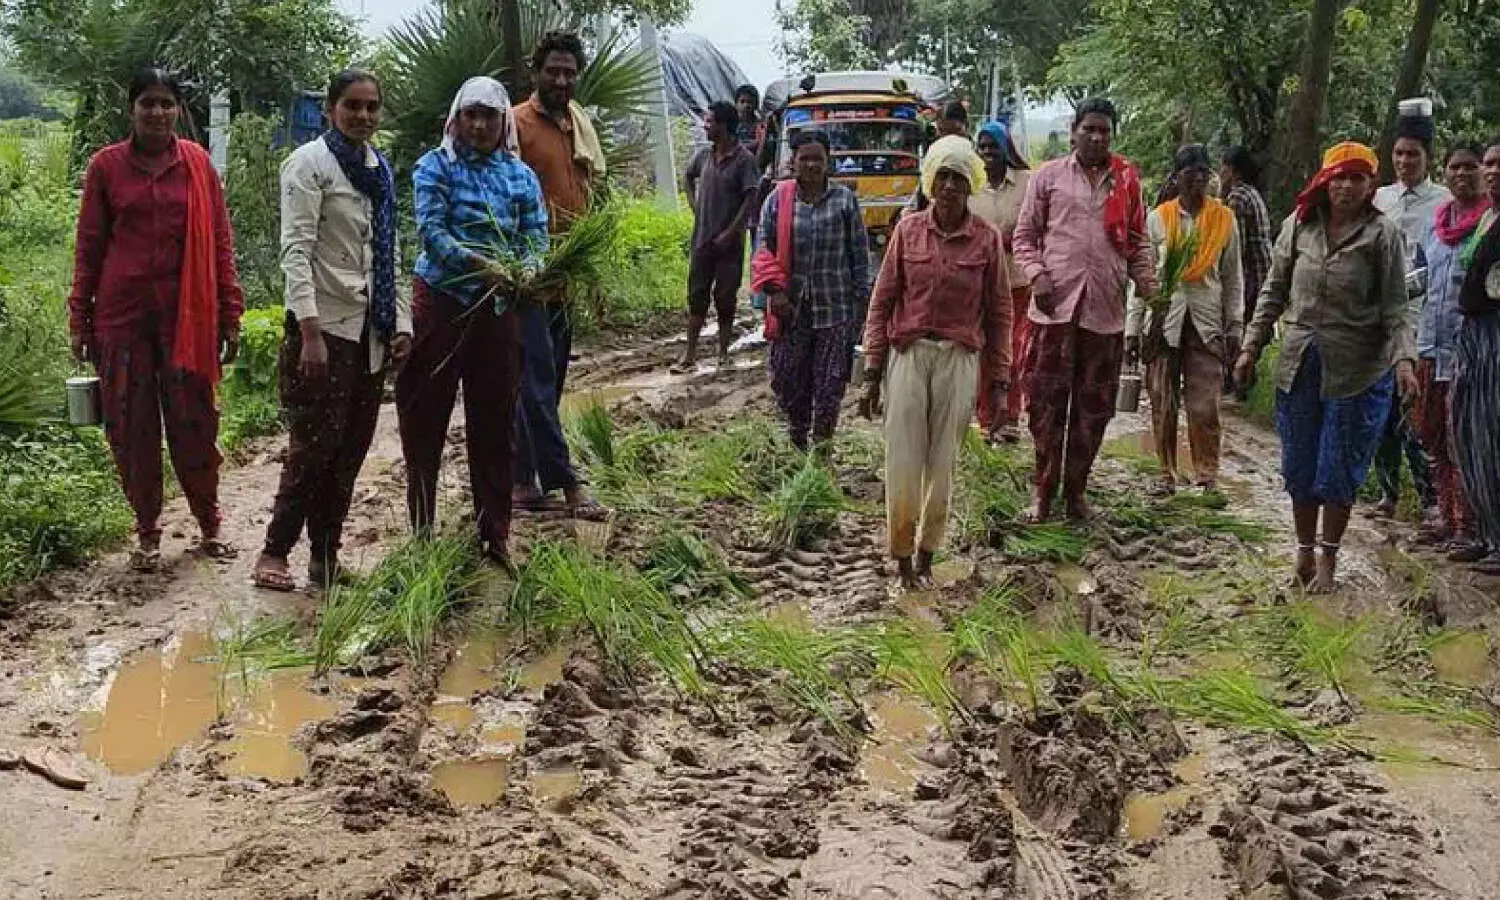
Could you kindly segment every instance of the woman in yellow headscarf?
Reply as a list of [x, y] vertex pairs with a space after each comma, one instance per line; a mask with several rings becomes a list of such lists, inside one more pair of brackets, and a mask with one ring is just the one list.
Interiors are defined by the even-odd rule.
[[1212, 165], [1202, 145], [1188, 145], [1177, 152], [1172, 170], [1178, 196], [1154, 209], [1147, 221], [1159, 263], [1187, 256], [1176, 286], [1169, 283], [1174, 273], [1163, 272], [1161, 301], [1149, 304], [1138, 296], [1132, 298], [1126, 322], [1126, 353], [1128, 364], [1144, 359], [1148, 366], [1146, 382], [1151, 399], [1153, 434], [1162, 469], [1160, 492], [1169, 493], [1177, 487], [1178, 408], [1186, 405], [1194, 484], [1208, 491], [1214, 488], [1219, 469], [1221, 437], [1219, 408], [1224, 372], [1237, 354], [1243, 330], [1243, 288], [1238, 228], [1233, 211], [1206, 193]]
[[1234, 370], [1237, 382], [1246, 384], [1279, 319], [1284, 329], [1275, 377], [1277, 389], [1276, 420], [1282, 443], [1282, 473], [1292, 503], [1297, 539], [1297, 580], [1313, 594], [1334, 590], [1338, 552], [1357, 490], [1367, 476], [1390, 409], [1393, 391], [1411, 399], [1417, 391], [1415, 339], [1407, 305], [1405, 256], [1400, 225], [1380, 214], [1372, 204], [1378, 161], [1373, 151], [1361, 144], [1342, 143], [1325, 152], [1322, 167], [1298, 197], [1295, 212], [1285, 220], [1273, 251], [1273, 264]]
[[994, 378], [994, 408], [1001, 408], [1010, 383], [1010, 304], [1004, 252], [999, 231], [969, 212], [968, 200], [986, 179], [983, 163], [966, 138], [943, 137], [929, 149], [922, 166], [922, 187], [932, 202], [926, 210], [903, 217], [893, 233], [870, 301], [864, 341], [866, 355], [864, 415], [874, 416], [885, 384], [889, 403], [886, 411], [888, 540], [904, 587], [914, 588], [930, 577], [933, 557], [945, 540], [953, 471], [959, 442], [974, 414], [980, 355], [986, 355]]

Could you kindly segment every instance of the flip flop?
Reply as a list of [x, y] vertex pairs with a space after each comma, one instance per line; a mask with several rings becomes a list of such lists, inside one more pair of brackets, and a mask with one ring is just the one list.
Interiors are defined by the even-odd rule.
[[534, 513], [551, 513], [564, 511], [568, 508], [565, 503], [554, 498], [546, 496], [537, 496], [524, 499], [512, 499], [513, 510]]
[[217, 560], [233, 559], [238, 556], [238, 549], [229, 543], [215, 538], [202, 538], [189, 551], [194, 554]]
[[83, 790], [90, 781], [75, 767], [71, 756], [53, 748], [42, 748], [26, 751], [22, 759], [27, 769], [47, 779], [59, 787], [71, 790]]
[[256, 588], [282, 593], [290, 593], [296, 590], [295, 578], [290, 571], [276, 571], [257, 567], [252, 574], [252, 582]]
[[0, 771], [16, 769], [21, 765], [22, 759], [21, 755], [12, 750], [0, 748]]
[[156, 573], [160, 569], [161, 561], [161, 554], [159, 550], [146, 550], [138, 548], [130, 552], [129, 567], [134, 572], [146, 574]]

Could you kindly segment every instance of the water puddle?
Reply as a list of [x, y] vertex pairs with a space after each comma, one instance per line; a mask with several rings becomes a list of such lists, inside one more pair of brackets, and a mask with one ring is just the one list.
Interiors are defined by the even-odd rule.
[[1127, 798], [1122, 815], [1126, 835], [1130, 841], [1143, 841], [1161, 836], [1166, 818], [1172, 813], [1184, 808], [1204, 778], [1207, 758], [1194, 754], [1178, 762], [1173, 768], [1174, 772], [1184, 783], [1179, 786], [1158, 794], [1134, 794]]
[[467, 731], [477, 719], [477, 712], [468, 702], [440, 701], [431, 706], [430, 717], [437, 722], [447, 725], [456, 731], [461, 732]]
[[466, 700], [475, 694], [490, 691], [499, 686], [499, 680], [494, 671], [497, 662], [508, 649], [508, 642], [500, 635], [489, 631], [468, 635], [458, 647], [439, 681], [438, 692], [442, 696]]
[[516, 682], [521, 688], [531, 691], [540, 691], [550, 685], [562, 681], [564, 666], [574, 648], [568, 644], [559, 644], [542, 655], [521, 666]]
[[1405, 777], [1431, 773], [1438, 768], [1449, 772], [1452, 765], [1489, 769], [1500, 768], [1500, 739], [1477, 727], [1437, 722], [1414, 714], [1373, 712], [1362, 715], [1355, 728], [1357, 736], [1374, 742], [1371, 749], [1384, 759], [1377, 766], [1392, 780], [1401, 780]]
[[882, 694], [872, 701], [871, 716], [876, 726], [874, 734], [861, 752], [861, 772], [869, 784], [877, 790], [903, 795], [909, 794], [914, 788], [918, 778], [931, 768], [915, 755], [927, 745], [929, 730], [939, 724], [937, 717], [919, 702], [894, 694]]
[[789, 601], [774, 605], [766, 612], [766, 617], [769, 621], [785, 628], [804, 630], [812, 630], [813, 626], [809, 607], [804, 601]]
[[483, 807], [494, 803], [503, 796], [509, 781], [510, 757], [495, 757], [475, 760], [462, 760], [444, 763], [434, 767], [431, 774], [433, 786], [447, 797], [452, 804], [459, 807]]
[[88, 756], [118, 775], [136, 775], [150, 770], [164, 762], [175, 749], [201, 738], [217, 718], [219, 694], [218, 666], [210, 660], [214, 652], [211, 639], [206, 633], [187, 633], [178, 641], [140, 653], [124, 663], [108, 686], [102, 709], [83, 713], [79, 723], [81, 749]]
[[555, 809], [564, 805], [580, 793], [582, 786], [581, 773], [571, 764], [540, 769], [531, 775], [530, 780], [533, 795], [539, 804]]
[[331, 717], [338, 707], [332, 698], [310, 692], [306, 686], [307, 670], [285, 670], [272, 673], [264, 683], [250, 682], [248, 696], [236, 714], [236, 737], [225, 746], [230, 755], [221, 768], [225, 775], [260, 778], [281, 783], [292, 782], [306, 775], [308, 763], [304, 754], [292, 744], [292, 737], [303, 725]]
[[1068, 563], [1059, 563], [1054, 565], [1053, 570], [1054, 577], [1068, 593], [1077, 596], [1089, 596], [1096, 592], [1098, 588], [1097, 582], [1091, 572], [1079, 565]]
[[513, 754], [523, 749], [526, 730], [524, 725], [519, 723], [506, 723], [483, 729], [480, 734], [479, 740], [481, 745], [484, 749], [506, 754]]
[[1464, 632], [1449, 637], [1432, 647], [1430, 653], [1433, 666], [1439, 678], [1444, 681], [1467, 686], [1480, 686], [1488, 680], [1490, 667], [1489, 660], [1489, 644], [1485, 634], [1477, 632]]
[[176, 749], [201, 740], [221, 715], [235, 726], [235, 737], [224, 745], [226, 756], [222, 769], [226, 775], [290, 782], [306, 774], [307, 760], [291, 741], [296, 731], [307, 723], [330, 717], [337, 710], [334, 700], [307, 689], [307, 670], [280, 670], [265, 676], [223, 678], [212, 639], [206, 632], [190, 632], [165, 645], [129, 657], [107, 685], [101, 708], [83, 712], [79, 721], [81, 751], [117, 775], [137, 775], [151, 770], [165, 762]]

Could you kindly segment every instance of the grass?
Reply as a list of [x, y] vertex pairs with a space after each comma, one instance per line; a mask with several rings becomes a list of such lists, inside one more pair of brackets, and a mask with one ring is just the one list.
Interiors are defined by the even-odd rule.
[[1250, 638], [1264, 653], [1290, 669], [1312, 678], [1322, 685], [1335, 691], [1347, 702], [1350, 677], [1359, 662], [1361, 639], [1367, 629], [1366, 621], [1338, 622], [1330, 621], [1309, 603], [1266, 607], [1254, 613]]
[[320, 676], [337, 667], [362, 658], [378, 636], [379, 599], [376, 593], [361, 586], [337, 584], [326, 594], [319, 612], [313, 640], [315, 674]]
[[802, 467], [783, 483], [779, 489], [767, 499], [762, 508], [769, 539], [773, 545], [787, 549], [803, 547], [815, 539], [827, 536], [831, 531], [840, 511], [846, 507], [846, 501], [833, 476], [815, 457], [809, 456]]
[[1006, 539], [1015, 529], [1016, 518], [1028, 502], [1027, 478], [1024, 466], [1010, 450], [990, 446], [971, 428], [966, 433], [960, 449], [956, 477], [958, 500], [956, 504], [959, 531], [972, 543], [1003, 547]]
[[1241, 414], [1246, 418], [1264, 426], [1274, 425], [1276, 394], [1275, 379], [1279, 358], [1280, 347], [1278, 342], [1273, 342], [1263, 351], [1257, 364], [1255, 380], [1240, 408]]
[[1079, 563], [1088, 549], [1087, 536], [1064, 523], [1043, 523], [1035, 525], [1015, 525], [1005, 534], [1001, 546], [1006, 555], [1015, 562]]
[[947, 674], [954, 642], [952, 636], [946, 632], [918, 630], [910, 622], [888, 621], [867, 634], [866, 638], [877, 667], [876, 677], [920, 698], [940, 716], [946, 727], [955, 714], [967, 721], [972, 718], [954, 690]]
[[1328, 739], [1331, 735], [1290, 715], [1279, 702], [1266, 694], [1252, 673], [1236, 670], [1221, 670], [1195, 676], [1172, 684], [1167, 691], [1173, 710], [1216, 726], [1282, 734], [1309, 743], [1317, 743]]
[[986, 591], [977, 602], [952, 624], [955, 656], [967, 655], [991, 678], [1004, 687], [1008, 694], [1019, 693], [1027, 710], [1034, 715], [1043, 700], [1041, 682], [1048, 665], [1045, 655], [1045, 642], [1015, 606], [1017, 591], [1007, 583]]
[[643, 571], [647, 578], [664, 590], [683, 587], [694, 593], [748, 599], [755, 593], [748, 582], [728, 567], [713, 546], [693, 535], [674, 529], [657, 539], [647, 551]]

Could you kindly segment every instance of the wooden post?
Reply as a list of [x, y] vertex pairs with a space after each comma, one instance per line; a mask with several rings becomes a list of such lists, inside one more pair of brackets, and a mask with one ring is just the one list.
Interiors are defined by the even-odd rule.
[[531, 91], [530, 74], [521, 44], [521, 21], [519, 0], [496, 0], [497, 10], [502, 37], [502, 45], [507, 73], [507, 86], [513, 103], [519, 103], [528, 97]]

